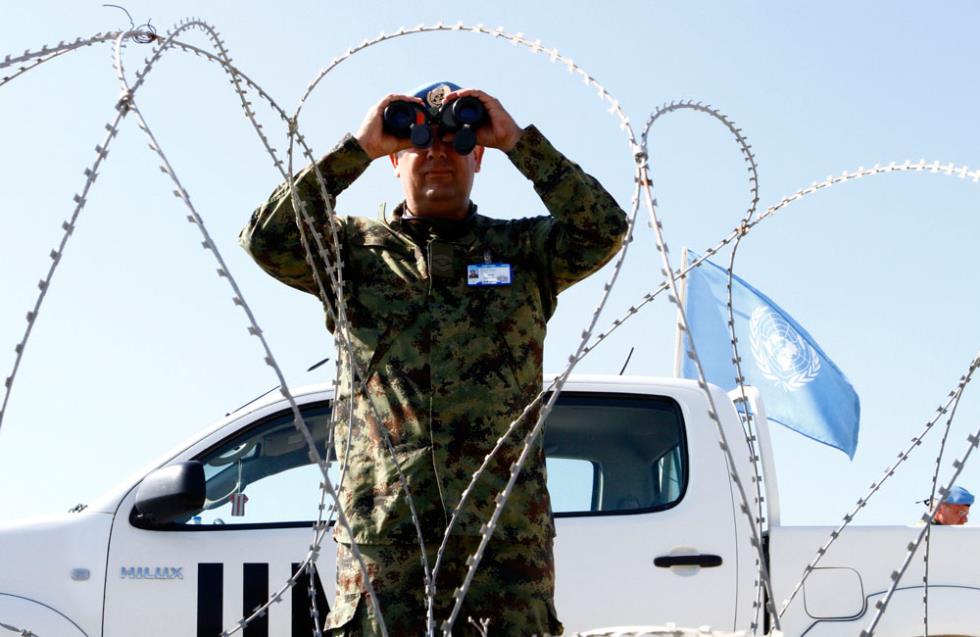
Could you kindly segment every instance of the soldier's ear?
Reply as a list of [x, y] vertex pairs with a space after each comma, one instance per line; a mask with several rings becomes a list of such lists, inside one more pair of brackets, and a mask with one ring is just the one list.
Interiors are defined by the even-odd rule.
[[472, 152], [473, 152], [474, 159], [475, 163], [474, 172], [479, 172], [481, 167], [482, 162], [482, 158], [485, 150], [485, 146], [477, 145]]
[[389, 157], [396, 177], [400, 176], [399, 175], [398, 170], [398, 162], [399, 158], [397, 153], [393, 153], [389, 155]]

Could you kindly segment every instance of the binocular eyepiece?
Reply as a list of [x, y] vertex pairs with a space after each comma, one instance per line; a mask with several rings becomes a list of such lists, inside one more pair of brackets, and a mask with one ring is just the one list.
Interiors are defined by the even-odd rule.
[[433, 126], [438, 126], [439, 134], [453, 134], [453, 148], [460, 155], [470, 154], [476, 144], [476, 135], [475, 130], [486, 122], [486, 111], [479, 99], [471, 96], [465, 96], [444, 104], [437, 109], [427, 109], [418, 103], [401, 100], [394, 101], [387, 105], [383, 114], [383, 127], [386, 132], [400, 138], [408, 138], [417, 148], [426, 148], [432, 144]]

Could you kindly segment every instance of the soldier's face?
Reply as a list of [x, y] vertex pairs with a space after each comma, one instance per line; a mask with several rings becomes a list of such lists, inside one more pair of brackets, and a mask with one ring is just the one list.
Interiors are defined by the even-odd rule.
[[453, 149], [451, 136], [441, 136], [436, 134], [430, 147], [422, 149], [413, 147], [390, 157], [396, 174], [402, 184], [408, 208], [415, 216], [451, 220], [464, 219], [469, 209], [469, 199], [475, 173], [479, 172], [484, 148], [478, 145], [471, 154], [461, 156]]
[[958, 525], [965, 524], [968, 520], [970, 505], [956, 505], [943, 502], [937, 510], [935, 517], [936, 521], [940, 524], [947, 525]]

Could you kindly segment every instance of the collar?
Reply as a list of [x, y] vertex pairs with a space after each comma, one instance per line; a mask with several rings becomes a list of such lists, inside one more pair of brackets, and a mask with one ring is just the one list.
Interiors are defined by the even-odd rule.
[[457, 221], [450, 221], [429, 219], [411, 216], [404, 201], [393, 208], [391, 220], [384, 218], [385, 224], [394, 231], [407, 235], [416, 243], [422, 245], [433, 239], [439, 239], [455, 243], [469, 243], [474, 239], [473, 228], [478, 217], [476, 204], [470, 202], [468, 213], [466, 217]]

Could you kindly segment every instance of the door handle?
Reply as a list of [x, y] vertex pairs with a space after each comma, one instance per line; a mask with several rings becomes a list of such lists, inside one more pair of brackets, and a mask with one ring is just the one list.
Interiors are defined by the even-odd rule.
[[708, 568], [721, 566], [723, 562], [722, 557], [718, 555], [708, 554], [695, 554], [693, 555], [675, 555], [659, 556], [654, 558], [654, 566], [662, 568], [669, 568], [675, 566], [695, 566]]

